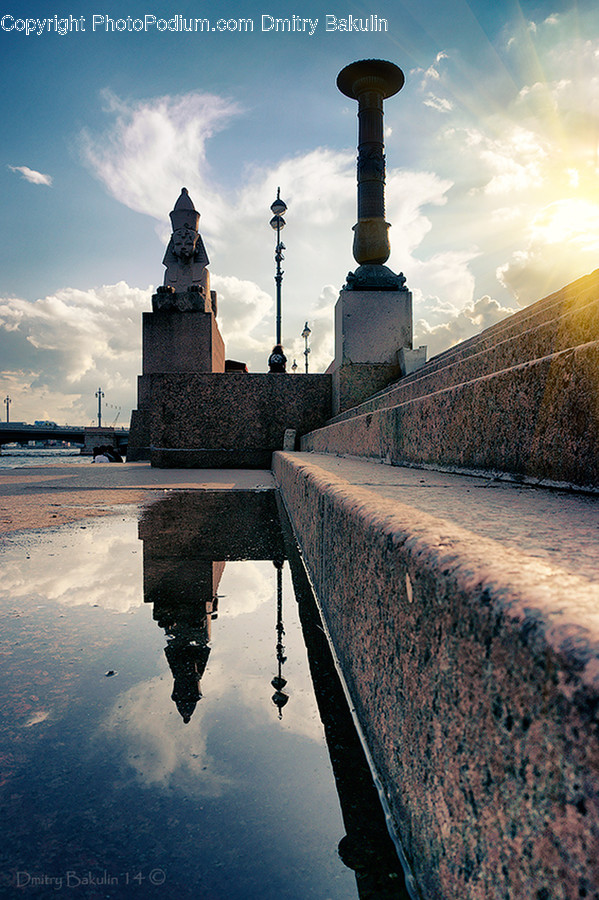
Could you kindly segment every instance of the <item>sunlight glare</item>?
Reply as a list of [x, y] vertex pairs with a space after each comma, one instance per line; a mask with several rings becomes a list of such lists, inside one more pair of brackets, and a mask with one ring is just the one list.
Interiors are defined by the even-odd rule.
[[595, 251], [599, 249], [599, 203], [581, 199], [563, 199], [549, 204], [535, 217], [531, 225], [532, 236], [545, 244], [569, 244], [585, 251]]

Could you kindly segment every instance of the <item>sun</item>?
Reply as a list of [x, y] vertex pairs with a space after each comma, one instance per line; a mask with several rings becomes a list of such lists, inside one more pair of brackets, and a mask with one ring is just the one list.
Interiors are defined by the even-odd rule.
[[532, 220], [530, 228], [533, 239], [543, 244], [557, 244], [586, 252], [599, 252], [599, 201], [580, 198], [565, 198], [548, 203]]

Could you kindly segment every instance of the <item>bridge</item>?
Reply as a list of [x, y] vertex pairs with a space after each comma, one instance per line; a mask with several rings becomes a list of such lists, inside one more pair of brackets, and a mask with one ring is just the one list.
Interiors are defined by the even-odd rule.
[[[17, 422], [15, 423], [0, 423], [0, 446], [12, 443], [24, 443], [31, 441], [52, 440], [85, 444], [85, 435], [96, 431], [109, 433], [117, 447], [122, 447], [128, 443], [129, 429], [124, 427], [116, 429], [98, 429], [87, 426], [68, 425], [62, 426], [53, 424], [33, 425]], [[101, 432], [98, 436], [98, 444], [107, 442], [101, 439]]]

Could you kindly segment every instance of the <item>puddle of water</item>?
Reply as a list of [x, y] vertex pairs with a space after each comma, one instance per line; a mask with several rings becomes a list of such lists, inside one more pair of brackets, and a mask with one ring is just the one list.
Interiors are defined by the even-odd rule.
[[201, 494], [174, 494], [146, 510], [138, 524], [135, 513], [94, 520], [25, 539], [17, 536], [6, 541], [0, 590], [2, 727], [0, 741], [2, 807], [6, 836], [0, 849], [0, 885], [25, 896], [48, 897], [68, 889], [83, 897], [191, 897], [209, 900], [310, 900], [406, 897], [398, 864], [353, 730], [302, 568], [280, 526], [273, 492], [209, 492]]

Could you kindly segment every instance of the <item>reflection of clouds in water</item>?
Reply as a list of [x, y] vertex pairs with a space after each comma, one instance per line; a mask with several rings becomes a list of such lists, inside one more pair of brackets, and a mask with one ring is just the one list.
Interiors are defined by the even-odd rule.
[[252, 613], [265, 603], [271, 602], [276, 593], [275, 569], [271, 562], [259, 561], [228, 561], [219, 584], [218, 594], [222, 599], [219, 605], [219, 613], [228, 618], [234, 618], [241, 615]]
[[[205, 698], [198, 703], [190, 723], [184, 726], [171, 698], [173, 679], [167, 668], [163, 675], [137, 684], [120, 694], [101, 725], [102, 741], [109, 735], [116, 759], [122, 759], [142, 785], [175, 788], [204, 796], [219, 796], [235, 784], [236, 774], [222, 759], [211, 757], [206, 748], [213, 726], [214, 703], [241, 717], [244, 729], [261, 731], [266, 735], [281, 731], [316, 741], [322, 740], [322, 727], [305, 668], [301, 673], [297, 661], [305, 653], [288, 566], [284, 570], [284, 591], [287, 633], [284, 639], [289, 660], [284, 669], [290, 697], [281, 722], [271, 698], [274, 692], [270, 682], [276, 671], [276, 570], [271, 561], [228, 561], [217, 592], [222, 596], [218, 621], [213, 623], [212, 652], [201, 684]], [[142, 545], [137, 537], [137, 519], [107, 517], [36, 536], [34, 543], [17, 538], [8, 541], [3, 556], [2, 594], [12, 601], [51, 603], [64, 607], [97, 606], [121, 613], [142, 605]], [[42, 723], [47, 713], [33, 714], [25, 724], [29, 727]]]
[[[285, 631], [283, 638], [287, 660], [282, 674], [289, 681], [284, 690], [290, 698], [284, 709], [282, 720], [278, 721], [278, 710], [272, 701], [274, 690], [270, 681], [277, 672], [276, 645], [276, 607], [277, 585], [276, 569], [271, 561], [227, 562], [218, 592], [225, 595], [218, 609], [223, 619], [218, 629], [213, 629], [213, 649], [205, 676], [206, 692], [222, 694], [227, 681], [246, 711], [247, 719], [253, 726], [262, 728], [276, 722], [276, 728], [317, 741], [323, 741], [323, 728], [315, 701], [306, 663], [300, 668], [298, 658], [305, 662], [306, 651], [300, 626], [288, 562], [283, 568], [283, 616]], [[256, 674], [249, 672], [247, 658], [241, 673], [239, 643], [241, 632], [237, 629], [227, 628], [227, 620], [236, 618], [245, 613], [255, 613], [242, 638], [248, 645], [253, 644], [256, 661]]]
[[28, 552], [29, 558], [24, 559], [24, 548], [16, 542], [13, 546], [9, 543], [3, 568], [2, 591], [14, 602], [20, 599], [50, 601], [68, 606], [95, 605], [116, 612], [125, 612], [143, 603], [142, 576], [142, 548], [137, 536], [137, 520], [128, 518], [124, 520], [108, 517], [88, 523], [83, 527], [79, 524], [41, 538]]
[[119, 695], [103, 727], [111, 732], [125, 760], [142, 784], [184, 790], [203, 796], [218, 796], [234, 787], [238, 772], [236, 766], [231, 770], [222, 757], [214, 758], [207, 750], [207, 740], [220, 740], [213, 730], [222, 714], [231, 715], [237, 720], [237, 739], [245, 732], [261, 732], [266, 740], [283, 732], [319, 743], [323, 738], [323, 728], [312, 691], [307, 666], [298, 664], [305, 654], [288, 567], [284, 571], [284, 595], [288, 618], [285, 640], [289, 660], [283, 671], [289, 682], [289, 701], [279, 722], [277, 709], [272, 700], [274, 689], [270, 682], [276, 671], [276, 571], [271, 561], [227, 562], [219, 589], [223, 597], [218, 621], [214, 623], [211, 645], [212, 650], [201, 684], [204, 698], [199, 701], [188, 726], [183, 724], [171, 698], [173, 682], [170, 672], [135, 686]]
[[[260, 677], [247, 678], [238, 684], [238, 697], [246, 709], [250, 711], [251, 720], [255, 727], [263, 727], [265, 723], [274, 722], [276, 728], [297, 736], [301, 736], [321, 744], [323, 737], [323, 727], [311, 688], [301, 686], [294, 682], [294, 674], [283, 667], [283, 676], [288, 678], [288, 683], [283, 689], [289, 696], [289, 700], [283, 711], [282, 719], [278, 721], [278, 710], [272, 700], [274, 689], [267, 679]], [[276, 667], [272, 668], [272, 674], [276, 674]]]
[[146, 786], [174, 787], [206, 796], [219, 796], [233, 781], [216, 770], [216, 763], [206, 750], [206, 730], [203, 726], [205, 711], [200, 700], [189, 725], [184, 725], [171, 699], [172, 681], [170, 674], [138, 684], [119, 695], [102, 728], [110, 732], [123, 753], [125, 762], [133, 769], [138, 779]]

